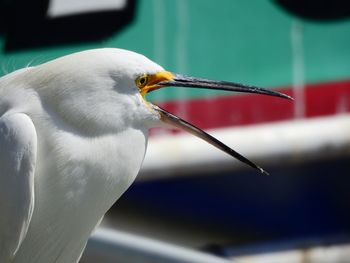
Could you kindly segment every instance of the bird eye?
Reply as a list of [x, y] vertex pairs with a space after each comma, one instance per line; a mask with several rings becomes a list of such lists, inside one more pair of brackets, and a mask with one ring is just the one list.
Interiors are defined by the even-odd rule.
[[144, 87], [148, 82], [148, 76], [145, 74], [140, 76], [135, 80], [137, 81], [135, 81], [137, 86], [140, 88]]

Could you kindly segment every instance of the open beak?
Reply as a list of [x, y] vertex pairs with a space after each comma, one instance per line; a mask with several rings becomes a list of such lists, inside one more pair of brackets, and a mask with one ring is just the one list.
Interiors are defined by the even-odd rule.
[[[141, 89], [141, 93], [144, 95], [149, 92], [165, 87], [170, 87], [199, 88], [230, 91], [249, 93], [255, 93], [293, 100], [293, 98], [282, 93], [257, 87], [230, 82], [210, 80], [201, 78], [197, 78], [174, 74], [169, 72], [161, 72], [151, 76], [150, 84]], [[158, 106], [151, 104], [152, 108], [160, 114], [162, 121], [175, 127], [186, 131], [202, 139], [240, 161], [258, 170], [263, 174], [268, 174], [265, 170], [229, 147], [223, 143], [199, 128], [180, 118], [168, 112], [164, 109]]]

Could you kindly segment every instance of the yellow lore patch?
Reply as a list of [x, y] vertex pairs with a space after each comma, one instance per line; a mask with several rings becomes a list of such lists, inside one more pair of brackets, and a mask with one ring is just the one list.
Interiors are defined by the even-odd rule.
[[166, 81], [173, 80], [174, 76], [171, 72], [166, 71], [162, 71], [155, 74], [150, 75], [144, 74], [138, 77], [135, 81], [135, 83], [140, 90], [140, 92], [144, 99], [147, 93], [163, 87], [163, 86], [157, 84]]

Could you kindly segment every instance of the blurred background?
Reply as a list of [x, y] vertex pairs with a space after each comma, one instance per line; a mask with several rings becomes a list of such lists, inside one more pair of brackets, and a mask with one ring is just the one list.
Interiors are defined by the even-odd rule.
[[[272, 175], [264, 176], [232, 159], [209, 145], [187, 134], [162, 129], [152, 130], [144, 165], [135, 183], [111, 209], [86, 250], [81, 262], [165, 262], [185, 262], [185, 259], [169, 259], [172, 249], [181, 248], [218, 256], [237, 262], [350, 262], [350, 16], [350, 3], [345, 0], [320, 1], [266, 0], [179, 0], [175, 1], [157, 0], [0, 0], [0, 71], [2, 75], [20, 68], [39, 64], [59, 56], [87, 49], [103, 47], [118, 47], [142, 53], [168, 70], [186, 75], [238, 82], [279, 90], [294, 97], [294, 102], [268, 97], [201, 90], [163, 89], [149, 95], [148, 99], [202, 128], [239, 152], [263, 166]], [[148, 249], [153, 245], [156, 250], [168, 251], [161, 261], [157, 261]], [[154, 242], [141, 251], [137, 246], [138, 240]], [[172, 244], [169, 251], [164, 248], [163, 244]], [[132, 255], [139, 252], [141, 256], [135, 260]], [[127, 245], [123, 240], [133, 237]]]

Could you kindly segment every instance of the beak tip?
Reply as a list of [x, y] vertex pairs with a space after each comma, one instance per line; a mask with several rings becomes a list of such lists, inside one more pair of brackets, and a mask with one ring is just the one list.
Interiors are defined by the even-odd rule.
[[288, 95], [286, 95], [286, 99], [291, 100], [289, 101], [293, 101], [296, 100], [292, 97]]
[[[293, 97], [283, 93], [277, 92], [277, 94], [271, 94], [271, 95], [279, 97], [285, 99], [292, 101], [294, 101], [294, 98]], [[268, 95], [270, 95], [269, 93]]]
[[260, 167], [257, 168], [260, 170], [260, 171], [262, 175], [271, 175], [269, 173], [262, 168]]

